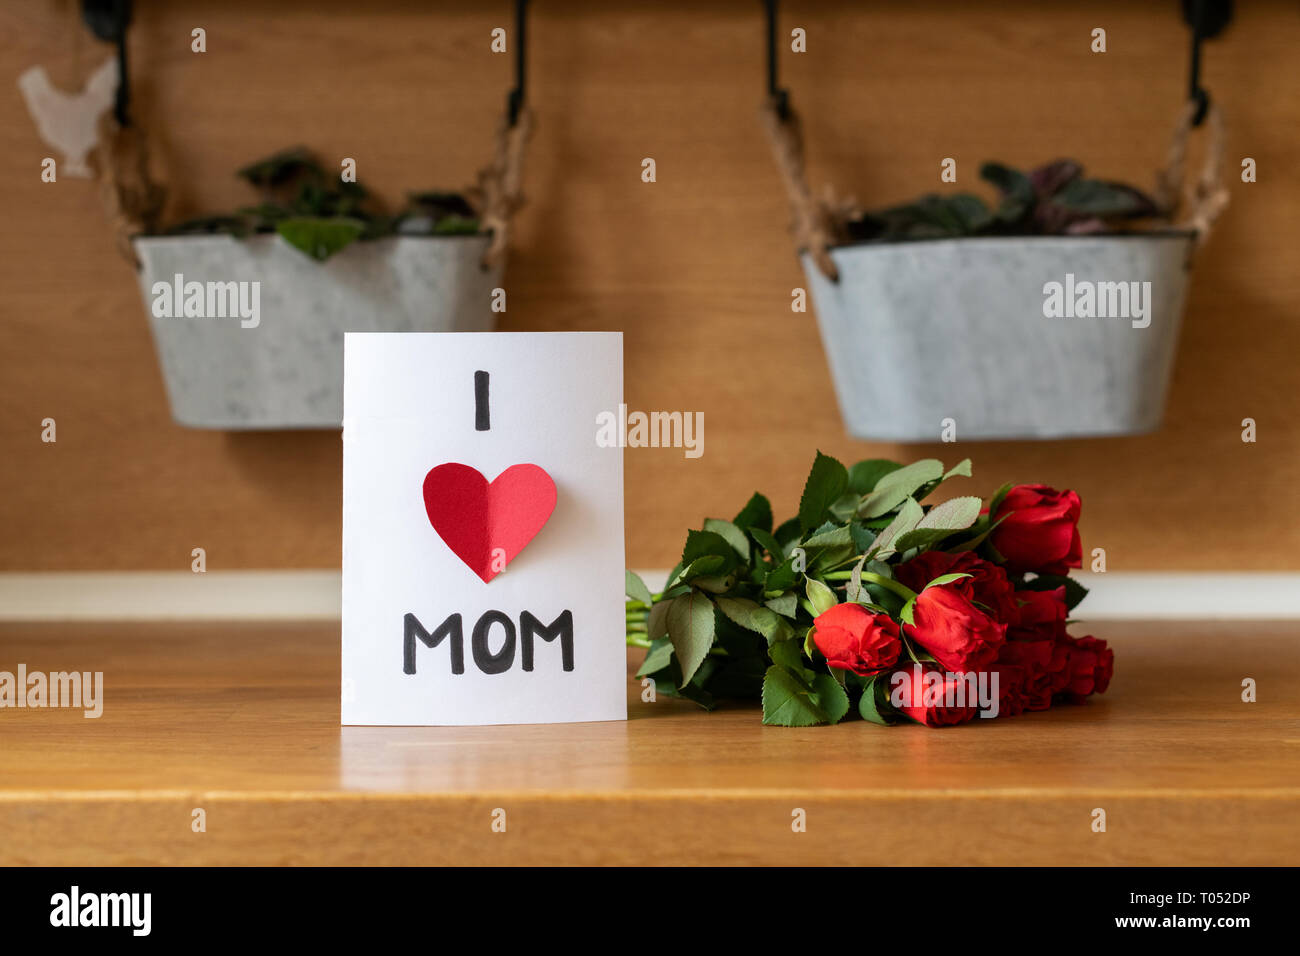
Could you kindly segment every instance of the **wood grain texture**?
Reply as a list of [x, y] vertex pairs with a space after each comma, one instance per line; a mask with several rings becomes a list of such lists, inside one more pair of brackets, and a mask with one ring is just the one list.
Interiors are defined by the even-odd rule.
[[[0, 864], [672, 864], [1294, 864], [1300, 854], [1300, 668], [1293, 624], [1164, 625], [1111, 623], [1096, 629], [1117, 651], [1116, 677], [1108, 693], [1081, 706], [939, 730], [910, 725], [887, 729], [856, 720], [832, 728], [763, 728], [757, 708], [737, 705], [709, 714], [667, 698], [648, 704], [630, 679], [628, 722], [471, 728], [338, 727], [338, 627], [327, 625], [7, 625], [0, 628], [0, 669], [104, 671], [105, 712], [95, 721], [69, 710], [0, 710]], [[1258, 703], [1240, 702], [1242, 677], [1258, 681]], [[191, 811], [201, 806], [207, 813], [206, 833], [191, 832]], [[790, 830], [795, 807], [807, 811], [807, 832]], [[1105, 834], [1089, 828], [1096, 807], [1108, 813]], [[495, 808], [506, 810], [507, 832], [490, 832]]]
[[[1164, 430], [1127, 439], [916, 446], [869, 445], [844, 436], [813, 316], [790, 314], [790, 290], [804, 283], [786, 230], [787, 210], [756, 114], [762, 81], [762, 24], [753, 2], [586, 3], [552, 0], [534, 5], [529, 91], [539, 120], [524, 172], [530, 204], [519, 214], [507, 276], [507, 330], [623, 329], [630, 408], [705, 412], [705, 455], [690, 461], [674, 450], [629, 450], [626, 471], [630, 565], [673, 565], [685, 532], [707, 515], [730, 516], [757, 486], [789, 514], [816, 448], [839, 456], [974, 457], [972, 492], [988, 492], [1007, 479], [1075, 487], [1084, 497], [1084, 548], [1105, 547], [1110, 568], [1300, 568], [1300, 421], [1293, 359], [1300, 347], [1300, 178], [1292, 174], [1300, 116], [1292, 57], [1300, 41], [1300, 14], [1286, 1], [1241, 4], [1229, 33], [1206, 46], [1205, 82], [1228, 118], [1227, 168], [1233, 203], [1196, 267]], [[12, 80], [32, 63], [47, 63], [56, 82], [72, 86], [109, 52], [76, 27], [76, 3], [26, 0], [0, 10], [0, 141], [8, 222], [0, 246], [0, 569], [184, 568], [201, 545], [212, 568], [337, 566], [340, 556], [340, 443], [337, 433], [227, 434], [187, 430], [172, 424], [134, 276], [114, 252], [94, 186], [84, 181], [39, 182], [40, 144]], [[876, 206], [934, 189], [973, 189], [978, 162], [991, 157], [1022, 166], [1070, 154], [1098, 175], [1150, 183], [1185, 89], [1186, 29], [1168, 4], [981, 4], [930, 0], [913, 4], [787, 3], [784, 26], [808, 30], [809, 53], [783, 56], [784, 79], [805, 119], [811, 177]], [[509, 58], [488, 53], [490, 28], [510, 22], [506, 3], [257, 5], [252, 2], [141, 4], [131, 42], [138, 116], [165, 152], [177, 216], [230, 208], [247, 198], [231, 172], [247, 160], [300, 141], [327, 158], [355, 156], [362, 178], [390, 200], [409, 189], [466, 184], [486, 158], [509, 81]], [[1242, 156], [1258, 160], [1259, 182], [1245, 186], [1234, 177]], [[959, 184], [939, 186], [939, 159], [958, 158]], [[1092, 27], [1108, 29], [1109, 53], [1088, 52]], [[59, 443], [41, 444], [40, 420], [56, 417]], [[189, 52], [189, 31], [206, 28], [209, 53]], [[1259, 443], [1240, 442], [1241, 420], [1257, 419]], [[656, 158], [658, 182], [640, 182], [640, 161]]]

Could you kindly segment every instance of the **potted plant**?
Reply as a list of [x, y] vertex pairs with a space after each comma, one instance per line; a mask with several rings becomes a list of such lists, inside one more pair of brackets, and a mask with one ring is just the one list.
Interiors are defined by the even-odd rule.
[[[1198, 55], [1192, 61], [1191, 93], [1153, 197], [1118, 183], [1086, 179], [1078, 162], [1060, 160], [1026, 174], [997, 163], [986, 163], [980, 173], [1000, 194], [993, 206], [971, 194], [933, 196], [878, 212], [864, 212], [854, 202], [814, 197], [806, 181], [798, 118], [776, 81], [775, 2], [768, 3], [768, 97], [763, 116], [793, 212], [794, 228], [844, 421], [850, 433], [860, 438], [899, 441], [1068, 437], [1135, 434], [1156, 429], [1161, 421], [1186, 293], [1190, 256], [1228, 201], [1219, 177], [1223, 120], [1198, 82]], [[1183, 197], [1184, 154], [1191, 130], [1208, 119], [1205, 168]], [[1213, 24], [1196, 21], [1196, 43], [1223, 28], [1227, 10]]]
[[492, 291], [502, 280], [501, 256], [486, 257], [493, 237], [481, 228], [481, 200], [454, 193], [419, 193], [394, 215], [386, 214], [361, 184], [329, 176], [308, 152], [295, 148], [250, 165], [238, 173], [261, 193], [256, 203], [229, 214], [196, 219], [132, 240], [140, 266], [140, 281], [175, 420], [187, 426], [232, 429], [340, 426], [342, 414], [342, 348], [344, 331], [485, 331], [493, 328]]

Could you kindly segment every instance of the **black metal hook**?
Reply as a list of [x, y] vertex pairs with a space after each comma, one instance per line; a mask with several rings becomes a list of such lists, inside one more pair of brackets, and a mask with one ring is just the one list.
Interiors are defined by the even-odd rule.
[[1192, 122], [1194, 127], [1198, 127], [1203, 123], [1210, 104], [1210, 94], [1200, 85], [1201, 40], [1218, 36], [1232, 19], [1233, 5], [1231, 0], [1182, 0], [1182, 11], [1184, 20], [1192, 29], [1189, 77], [1189, 99], [1196, 104], [1196, 111]]
[[765, 0], [767, 31], [767, 93], [779, 117], [783, 120], [788, 118], [790, 112], [789, 93], [778, 85], [777, 49], [777, 21], [778, 17], [777, 0]]
[[116, 44], [118, 63], [118, 84], [115, 96], [114, 115], [118, 124], [123, 127], [130, 125], [128, 108], [130, 97], [126, 39], [132, 16], [132, 0], [83, 0], [82, 7], [83, 20], [97, 38], [103, 41]]
[[509, 93], [507, 99], [507, 115], [508, 125], [512, 128], [516, 125], [525, 101], [526, 67], [526, 18], [527, 0], [515, 0], [515, 28], [512, 40], [515, 52], [515, 86]]

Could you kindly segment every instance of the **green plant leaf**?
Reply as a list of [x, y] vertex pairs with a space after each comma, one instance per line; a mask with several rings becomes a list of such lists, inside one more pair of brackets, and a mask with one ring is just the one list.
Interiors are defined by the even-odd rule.
[[769, 609], [790, 619], [795, 619], [799, 607], [797, 597], [793, 591], [787, 591], [778, 596], [769, 599], [764, 602]]
[[838, 722], [847, 713], [849, 706], [847, 694], [834, 677], [827, 673], [811, 674], [810, 681], [776, 663], [767, 669], [762, 686], [763, 724], [796, 727]]
[[895, 518], [880, 534], [876, 539], [875, 544], [877, 559], [883, 560], [897, 550], [894, 543], [896, 539], [914, 529], [924, 516], [921, 506], [911, 497], [904, 499]]
[[689, 683], [713, 644], [715, 633], [713, 602], [706, 596], [694, 591], [674, 599], [668, 613], [668, 633], [674, 652], [682, 670], [681, 687]]
[[724, 539], [744, 561], [748, 562], [750, 555], [750, 543], [746, 534], [734, 524], [725, 520], [708, 518], [704, 523], [704, 531], [715, 533]]
[[356, 240], [365, 229], [365, 222], [348, 218], [301, 217], [296, 216], [282, 220], [276, 224], [276, 231], [291, 245], [318, 261], [324, 261]]
[[755, 492], [744, 507], [733, 520], [733, 524], [741, 528], [757, 528], [770, 534], [773, 524], [773, 516], [770, 503], [764, 495]]
[[903, 467], [900, 463], [886, 459], [870, 459], [857, 462], [849, 470], [849, 489], [860, 496], [870, 493], [884, 476]]
[[652, 606], [647, 616], [647, 637], [653, 641], [657, 639], [666, 637], [668, 633], [668, 612], [673, 600], [661, 600]]
[[794, 568], [794, 560], [793, 556], [784, 560], [781, 564], [767, 572], [764, 585], [764, 591], [784, 591], [792, 587], [796, 584], [801, 573]]
[[861, 517], [872, 518], [882, 516], [897, 508], [916, 491], [927, 483], [942, 478], [944, 465], [936, 459], [923, 459], [889, 473], [880, 479], [872, 493], [865, 498], [858, 512]]
[[859, 702], [859, 713], [866, 720], [880, 725], [889, 726], [901, 722], [903, 718], [892, 706], [889, 699], [889, 674], [882, 674], [868, 679]]
[[996, 490], [989, 502], [988, 514], [993, 517], [1009, 492], [1015, 485], [1011, 482], [1007, 482]]
[[773, 531], [774, 538], [783, 545], [796, 541], [802, 532], [802, 528], [798, 517], [794, 517], [784, 522]]
[[799, 642], [791, 641], [785, 641], [769, 646], [768, 655], [773, 662], [801, 676], [810, 678], [812, 673], [806, 667]]
[[819, 526], [825, 519], [831, 506], [844, 492], [848, 483], [847, 471], [839, 461], [818, 451], [812, 468], [804, 486], [799, 508], [799, 522], [801, 529], [805, 533]]
[[672, 644], [665, 637], [651, 641], [651, 646], [647, 651], [645, 659], [636, 673], [636, 677], [643, 677], [654, 673], [669, 665], [672, 655]]
[[969, 528], [979, 517], [983, 502], [977, 496], [963, 496], [948, 500], [936, 506], [923, 516], [913, 529], [897, 536], [894, 545], [895, 551], [904, 552], [917, 547], [926, 547], [957, 532]]
[[648, 607], [653, 604], [653, 596], [641, 577], [631, 570], [625, 570], [625, 590], [626, 596], [642, 603]]
[[324, 179], [324, 172], [312, 154], [303, 147], [292, 147], [250, 164], [237, 171], [237, 175], [257, 187], [264, 189], [281, 186], [303, 178], [319, 181]]
[[784, 558], [783, 548], [773, 535], [759, 527], [755, 526], [748, 529], [755, 542], [762, 548], [767, 551], [774, 563], [779, 564]]
[[[688, 530], [687, 540], [682, 552], [681, 563], [686, 569], [682, 575], [682, 580], [688, 580], [688, 574], [719, 574], [724, 573], [734, 567], [738, 561], [738, 555], [730, 543], [717, 532], [704, 530]], [[696, 567], [697, 562], [706, 558], [722, 559], [717, 562], [709, 562]]]
[[980, 167], [979, 176], [994, 185], [1002, 195], [1002, 200], [996, 212], [996, 217], [1006, 222], [1013, 223], [1024, 219], [1033, 206], [1036, 200], [1035, 190], [1029, 176], [1019, 170], [994, 162], [986, 162]]
[[951, 583], [962, 578], [972, 577], [973, 575], [963, 572], [944, 573], [928, 582], [922, 590], [926, 588], [940, 586]]
[[741, 627], [755, 632], [764, 636], [770, 644], [789, 640], [793, 635], [793, 630], [790, 624], [776, 612], [749, 599], [726, 597], [720, 597], [716, 599], [718, 607], [726, 617]]

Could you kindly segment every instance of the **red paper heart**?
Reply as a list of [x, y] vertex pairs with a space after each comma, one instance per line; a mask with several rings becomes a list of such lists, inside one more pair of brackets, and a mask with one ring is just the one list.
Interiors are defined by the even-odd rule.
[[[490, 483], [474, 468], [460, 463], [446, 463], [429, 470], [423, 483], [423, 496], [427, 514], [433, 528], [452, 551], [485, 582], [490, 582], [539, 532], [554, 511], [557, 495], [556, 486], [547, 472], [536, 464], [517, 464], [509, 467]], [[493, 561], [497, 548], [504, 560]]]

